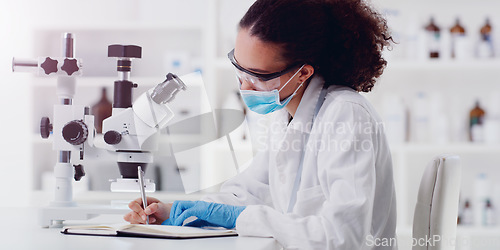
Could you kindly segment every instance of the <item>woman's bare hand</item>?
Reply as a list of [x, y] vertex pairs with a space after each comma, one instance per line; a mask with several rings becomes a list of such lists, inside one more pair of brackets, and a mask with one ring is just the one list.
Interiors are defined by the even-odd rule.
[[141, 198], [131, 201], [128, 206], [132, 211], [128, 213], [124, 216], [124, 219], [132, 224], [146, 224], [147, 215], [149, 215], [149, 224], [160, 224], [169, 218], [170, 210], [173, 203], [168, 203], [166, 204], [155, 198], [151, 197], [147, 197], [147, 207], [143, 210], [142, 202]]

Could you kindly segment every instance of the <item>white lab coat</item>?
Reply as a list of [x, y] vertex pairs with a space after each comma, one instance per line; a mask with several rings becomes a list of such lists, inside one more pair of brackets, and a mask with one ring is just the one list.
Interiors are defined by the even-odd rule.
[[[320, 77], [314, 77], [307, 88], [292, 121], [288, 125], [288, 117], [285, 109], [272, 114], [275, 122], [270, 126], [268, 141], [269, 147], [256, 155], [246, 170], [224, 183], [219, 193], [207, 195], [203, 200], [234, 205], [247, 205], [236, 221], [236, 231], [243, 236], [273, 237], [287, 249], [395, 249], [396, 205], [391, 156], [381, 121], [373, 108], [364, 97], [350, 88], [338, 86], [331, 86], [311, 130], [311, 122], [318, 97], [324, 83]], [[305, 133], [310, 133], [304, 157], [302, 176], [297, 195], [297, 201], [291, 213], [287, 213], [293, 185], [302, 154]], [[393, 247], [383, 246], [390, 241]]]

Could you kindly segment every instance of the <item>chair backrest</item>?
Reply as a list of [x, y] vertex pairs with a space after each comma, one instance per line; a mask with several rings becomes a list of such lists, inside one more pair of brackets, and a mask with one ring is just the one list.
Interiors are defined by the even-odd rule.
[[460, 158], [455, 155], [441, 155], [434, 158], [427, 166], [421, 180], [414, 216], [413, 227], [413, 250], [453, 250], [455, 244], [459, 198], [461, 178], [461, 173]]

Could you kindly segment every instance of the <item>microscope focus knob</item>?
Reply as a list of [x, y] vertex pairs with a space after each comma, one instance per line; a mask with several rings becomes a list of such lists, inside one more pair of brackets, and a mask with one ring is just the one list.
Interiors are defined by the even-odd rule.
[[50, 119], [47, 117], [42, 117], [40, 125], [40, 133], [42, 138], [47, 139], [52, 131], [53, 129], [53, 127], [51, 123], [50, 124]]
[[46, 57], [45, 61], [40, 65], [41, 67], [44, 71], [46, 75], [48, 75], [52, 73], [56, 73], [58, 70], [57, 66], [58, 62], [59, 61], [49, 58], [51, 57]]
[[65, 60], [64, 58], [64, 63], [62, 67], [60, 68], [64, 71], [70, 76], [75, 72], [79, 71], [80, 67], [79, 69], [77, 61], [76, 59], [72, 59], [66, 58]]
[[119, 132], [112, 130], [108, 131], [104, 134], [104, 140], [107, 144], [111, 145], [115, 145], [121, 142], [122, 136]]
[[81, 120], [76, 120], [68, 122], [63, 128], [62, 131], [63, 138], [69, 143], [73, 145], [79, 145], [85, 142], [88, 136], [88, 129], [85, 123]]

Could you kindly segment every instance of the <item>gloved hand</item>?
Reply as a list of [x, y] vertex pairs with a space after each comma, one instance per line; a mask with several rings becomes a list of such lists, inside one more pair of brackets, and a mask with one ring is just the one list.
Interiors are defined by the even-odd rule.
[[191, 223], [186, 224], [186, 226], [195, 226], [199, 227], [204, 226], [213, 226], [229, 228], [230, 229], [235, 228], [236, 220], [240, 214], [246, 207], [244, 206], [235, 206], [223, 204], [200, 201], [175, 201], [172, 206], [169, 219], [162, 224], [176, 225], [174, 226], [181, 226], [186, 219], [192, 216], [199, 218]]

